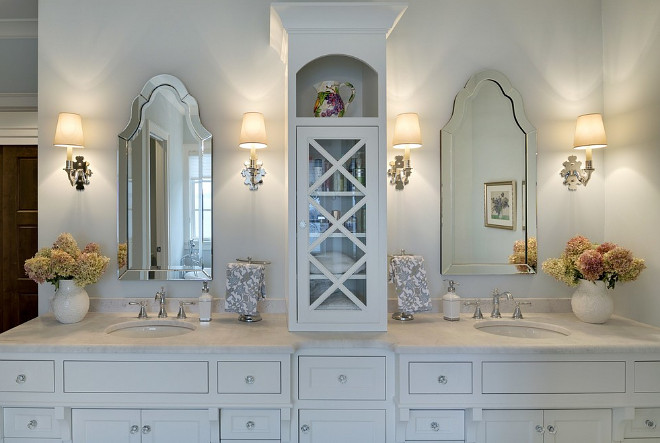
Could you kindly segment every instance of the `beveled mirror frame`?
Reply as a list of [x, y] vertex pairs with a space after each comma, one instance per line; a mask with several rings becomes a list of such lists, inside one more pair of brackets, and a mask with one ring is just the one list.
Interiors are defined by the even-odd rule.
[[[140, 93], [132, 102], [130, 119], [125, 129], [119, 134], [118, 163], [118, 236], [119, 250], [118, 259], [119, 263], [118, 278], [128, 280], [185, 280], [184, 276], [186, 272], [195, 272], [195, 280], [212, 280], [212, 274], [207, 271], [212, 269], [212, 232], [209, 233], [208, 265], [205, 270], [202, 259], [202, 268], [183, 265], [157, 269], [157, 270], [131, 266], [130, 251], [127, 251], [129, 225], [127, 209], [128, 201], [128, 158], [130, 143], [134, 139], [142, 127], [143, 110], [153, 97], [158, 88], [168, 87], [178, 95], [179, 105], [184, 108], [187, 125], [198, 141], [200, 155], [209, 154], [210, 167], [212, 176], [212, 134], [201, 125], [197, 100], [190, 95], [183, 83], [177, 77], [166, 74], [159, 74], [147, 81]], [[212, 218], [212, 202], [210, 208], [204, 208], [203, 199], [200, 194], [200, 218], [203, 218], [204, 209], [210, 209]], [[203, 244], [198, 245], [199, 255], [204, 256]], [[122, 266], [120, 255], [124, 254], [124, 266]], [[203, 225], [203, 219], [198, 222]], [[212, 198], [207, 199], [211, 202]]]
[[[518, 91], [514, 89], [505, 75], [496, 70], [485, 70], [472, 76], [455, 98], [453, 113], [449, 121], [441, 131], [441, 253], [441, 274], [446, 275], [482, 275], [505, 274], [528, 274], [537, 272], [530, 264], [527, 248], [529, 238], [536, 237], [537, 221], [536, 193], [537, 183], [537, 148], [536, 131], [525, 115], [522, 98]], [[511, 102], [515, 122], [524, 134], [524, 181], [518, 207], [522, 212], [523, 229], [525, 245], [525, 264], [512, 264], [508, 262], [496, 263], [459, 263], [455, 258], [455, 227], [453, 221], [455, 203], [455, 179], [458, 172], [454, 166], [455, 148], [454, 139], [457, 132], [461, 127], [467, 106], [479, 89], [481, 82], [492, 81], [498, 85], [502, 92]], [[506, 255], [513, 254], [513, 244]], [[483, 206], [484, 202], [474, 202], [475, 205]]]

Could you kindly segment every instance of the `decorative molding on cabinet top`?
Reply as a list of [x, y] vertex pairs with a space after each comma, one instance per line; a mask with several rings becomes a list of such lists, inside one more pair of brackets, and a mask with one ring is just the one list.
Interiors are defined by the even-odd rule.
[[[407, 3], [357, 2], [353, 3], [321, 2], [296, 3], [292, 2], [271, 3], [270, 26], [270, 44], [279, 54], [284, 63], [287, 59], [287, 33], [305, 33], [309, 34], [322, 33], [327, 34], [338, 33], [342, 34], [357, 33], [384, 34], [387, 38], [407, 8]], [[334, 17], [341, 13], [341, 20], [332, 20], [327, 17]]]

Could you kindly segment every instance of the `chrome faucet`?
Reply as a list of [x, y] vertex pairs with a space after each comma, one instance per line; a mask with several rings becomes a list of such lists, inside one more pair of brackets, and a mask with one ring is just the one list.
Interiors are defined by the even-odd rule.
[[491, 314], [491, 318], [501, 318], [500, 307], [500, 297], [504, 296], [508, 300], [513, 300], [512, 294], [508, 291], [500, 293], [498, 289], [494, 289], [492, 293], [493, 301], [493, 306]]
[[166, 300], [165, 291], [164, 287], [161, 287], [161, 290], [156, 292], [154, 299], [160, 302], [160, 306], [158, 316], [158, 318], [166, 318], [167, 316], [166, 305]]

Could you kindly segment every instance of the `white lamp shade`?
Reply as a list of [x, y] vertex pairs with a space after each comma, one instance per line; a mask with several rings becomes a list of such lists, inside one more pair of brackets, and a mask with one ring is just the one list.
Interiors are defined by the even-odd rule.
[[239, 147], [246, 149], [262, 149], [267, 147], [267, 142], [264, 118], [263, 114], [256, 112], [249, 112], [244, 114], [242, 124], [239, 142]]
[[79, 114], [69, 113], [59, 113], [58, 120], [53, 145], [56, 147], [79, 148], [84, 148], [84, 141], [81, 116]]
[[393, 141], [393, 148], [398, 149], [411, 149], [420, 148], [422, 145], [421, 132], [419, 122], [418, 114], [414, 113], [406, 113], [397, 115], [395, 122]]
[[589, 114], [585, 115], [582, 115], [577, 118], [574, 140], [574, 149], [592, 149], [603, 148], [607, 146], [607, 139], [601, 114]]

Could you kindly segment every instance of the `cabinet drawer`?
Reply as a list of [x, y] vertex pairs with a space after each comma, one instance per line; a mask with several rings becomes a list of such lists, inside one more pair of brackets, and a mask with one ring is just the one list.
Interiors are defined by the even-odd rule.
[[411, 410], [406, 430], [406, 440], [439, 441], [464, 440], [464, 410]]
[[408, 376], [408, 393], [415, 394], [472, 393], [472, 363], [466, 362], [410, 362]]
[[281, 393], [281, 363], [278, 361], [222, 361], [217, 363], [218, 381], [218, 393], [223, 394], [277, 394]]
[[0, 392], [54, 392], [54, 361], [0, 361]]
[[484, 362], [482, 368], [483, 385], [482, 389], [484, 394], [562, 394], [599, 393], [625, 393], [625, 361], [563, 361], [561, 362]]
[[636, 361], [634, 364], [634, 391], [641, 393], [656, 393], [660, 392], [660, 361]]
[[200, 361], [125, 361], [121, 362], [105, 361], [64, 361], [64, 392], [74, 393], [208, 393], [209, 378], [208, 373], [208, 363]]
[[299, 361], [299, 399], [331, 399], [354, 400], [385, 400], [385, 385], [386, 361], [385, 357], [336, 357], [300, 356]]
[[644, 438], [645, 437], [660, 437], [660, 408], [639, 408], [635, 410], [634, 420], [626, 422], [624, 434], [624, 437]]
[[55, 410], [51, 408], [4, 408], [4, 433], [5, 437], [28, 437], [32, 439], [41, 438], [56, 438], [61, 437], [60, 423], [55, 417]]
[[246, 441], [280, 439], [280, 410], [256, 410], [222, 409], [220, 426], [221, 438], [223, 442], [227, 439], [232, 439]]

